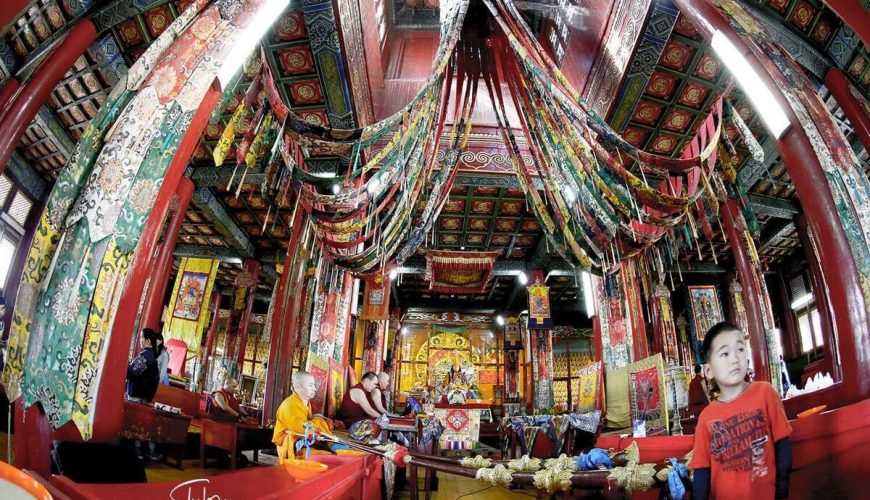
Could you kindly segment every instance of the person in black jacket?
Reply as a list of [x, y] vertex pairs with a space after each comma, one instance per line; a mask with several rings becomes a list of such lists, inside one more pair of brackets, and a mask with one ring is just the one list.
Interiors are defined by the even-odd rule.
[[154, 399], [159, 383], [159, 370], [155, 348], [157, 344], [157, 333], [149, 328], [144, 328], [140, 342], [142, 350], [130, 363], [127, 370], [127, 395], [129, 399], [149, 403]]

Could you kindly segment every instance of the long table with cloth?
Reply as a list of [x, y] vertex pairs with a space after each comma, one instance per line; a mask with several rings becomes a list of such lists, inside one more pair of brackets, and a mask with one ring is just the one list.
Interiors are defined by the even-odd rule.
[[323, 499], [352, 499], [361, 500], [381, 497], [381, 458], [372, 455], [358, 456], [323, 456], [311, 456], [311, 460], [328, 465], [328, 470], [308, 479], [297, 478], [291, 465], [279, 465], [268, 467], [258, 467], [197, 479], [128, 484], [78, 484], [62, 476], [51, 476], [50, 483], [67, 496], [75, 500], [84, 500], [114, 498], [160, 498], [164, 499], [211, 498], [243, 498], [253, 500], [276, 498]]
[[122, 429], [119, 435], [124, 439], [135, 440], [145, 442], [151, 442], [171, 446], [176, 452], [176, 461], [175, 466], [180, 468], [183, 456], [184, 448], [192, 418], [189, 416], [162, 410], [157, 408], [153, 405], [125, 400], [124, 404]]
[[[540, 415], [504, 417], [501, 422], [502, 453], [507, 457], [516, 458], [516, 448], [519, 444], [520, 455], [529, 454], [533, 456], [549, 457], [558, 455], [567, 444], [567, 453], [571, 454], [573, 442], [574, 431], [584, 431], [596, 435], [601, 419], [601, 413], [598, 409], [582, 414], [575, 413], [564, 415]], [[546, 436], [549, 441], [547, 446], [535, 446], [540, 435]]]

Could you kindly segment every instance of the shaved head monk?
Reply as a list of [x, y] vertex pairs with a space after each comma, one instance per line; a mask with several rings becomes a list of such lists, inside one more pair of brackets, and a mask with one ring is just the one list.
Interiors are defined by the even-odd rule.
[[279, 463], [292, 458], [294, 454], [294, 444], [305, 432], [306, 423], [310, 423], [311, 427], [322, 432], [331, 432], [328, 422], [320, 416], [313, 417], [310, 402], [316, 393], [316, 382], [313, 376], [305, 371], [296, 371], [292, 377], [293, 393], [282, 402], [276, 413], [276, 420], [272, 440], [278, 448]]

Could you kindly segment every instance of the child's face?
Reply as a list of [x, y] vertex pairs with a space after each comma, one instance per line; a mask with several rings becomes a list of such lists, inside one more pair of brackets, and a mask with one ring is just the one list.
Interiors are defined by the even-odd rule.
[[742, 384], [748, 368], [748, 356], [742, 333], [738, 331], [728, 331], [720, 334], [713, 340], [709, 355], [709, 360], [705, 367], [705, 375], [716, 380], [720, 387], [733, 387]]

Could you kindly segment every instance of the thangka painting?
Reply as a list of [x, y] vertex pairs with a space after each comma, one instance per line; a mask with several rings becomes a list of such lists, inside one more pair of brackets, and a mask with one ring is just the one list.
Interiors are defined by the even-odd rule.
[[632, 420], [645, 420], [648, 434], [667, 433], [669, 426], [667, 393], [664, 386], [665, 380], [662, 357], [660, 353], [629, 365], [629, 388]]
[[596, 409], [597, 405], [597, 399], [601, 385], [601, 361], [597, 361], [580, 369], [579, 374], [577, 413], [585, 413]]
[[344, 373], [344, 368], [335, 361], [330, 359], [329, 364], [329, 374], [328, 401], [327, 416], [334, 417], [341, 403], [345, 392]]
[[715, 286], [692, 286], [688, 287], [689, 299], [693, 321], [698, 342], [702, 342], [707, 331], [713, 326], [723, 320], [722, 310], [717, 291]]
[[535, 284], [527, 288], [528, 296], [529, 314], [528, 329], [551, 329], [553, 326], [551, 315], [549, 295], [549, 287], [545, 286], [538, 281]]
[[315, 396], [310, 401], [312, 412], [314, 414], [323, 414], [325, 411], [325, 404], [328, 392], [329, 378], [329, 366], [326, 360], [325, 360], [313, 352], [309, 354], [309, 365], [308, 370], [315, 380], [316, 390]]
[[435, 409], [434, 412], [436, 418], [440, 421], [444, 428], [444, 430], [439, 439], [439, 444], [441, 449], [454, 449], [467, 450], [474, 449], [479, 439], [480, 423], [480, 414], [481, 410], [450, 408], [451, 409]]
[[204, 293], [209, 279], [209, 274], [205, 273], [185, 271], [182, 276], [181, 285], [178, 290], [175, 303], [173, 310], [173, 317], [181, 319], [195, 321], [199, 319], [200, 312], [203, 302]]
[[508, 318], [505, 326], [504, 337], [504, 350], [518, 350], [522, 349], [522, 337], [520, 325], [517, 318], [511, 317], [513, 318]]

